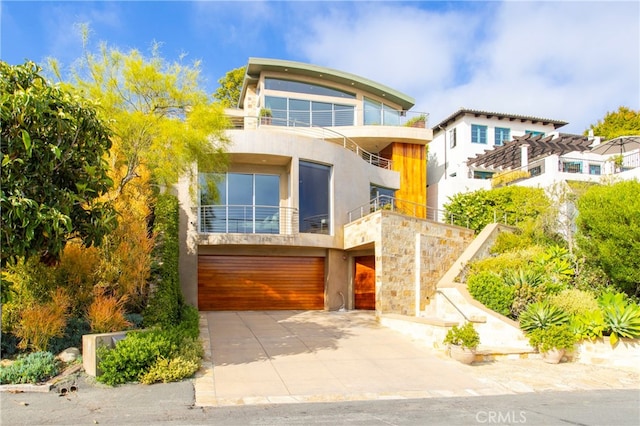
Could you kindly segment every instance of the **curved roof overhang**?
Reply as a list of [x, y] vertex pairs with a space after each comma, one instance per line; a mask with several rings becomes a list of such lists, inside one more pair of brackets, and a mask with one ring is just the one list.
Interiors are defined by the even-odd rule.
[[316, 79], [320, 79], [325, 80], [329, 83], [335, 83], [355, 88], [368, 93], [379, 96], [399, 105], [404, 110], [408, 110], [415, 105], [415, 100], [411, 97], [389, 87], [356, 75], [321, 66], [298, 62], [277, 59], [257, 58], [251, 57], [248, 62], [239, 101], [239, 107], [242, 108], [248, 84], [252, 83], [255, 84], [259, 79], [262, 72], [267, 71], [282, 73], [288, 73], [294, 76], [312, 77]]

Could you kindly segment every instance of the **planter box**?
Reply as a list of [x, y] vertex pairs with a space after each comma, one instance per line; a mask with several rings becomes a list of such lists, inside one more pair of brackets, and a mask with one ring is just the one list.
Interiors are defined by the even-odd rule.
[[600, 365], [620, 367], [628, 367], [640, 372], [640, 339], [621, 339], [615, 347], [611, 347], [608, 336], [594, 341], [585, 340], [576, 346], [575, 358], [578, 362], [586, 364]]
[[100, 347], [105, 346], [112, 349], [118, 341], [126, 337], [127, 331], [120, 331], [122, 332], [117, 332], [97, 334], [91, 334], [83, 335], [82, 341], [83, 343], [82, 351], [83, 361], [83, 367], [87, 375], [96, 377], [102, 374], [97, 367], [99, 362], [97, 355], [97, 348]]

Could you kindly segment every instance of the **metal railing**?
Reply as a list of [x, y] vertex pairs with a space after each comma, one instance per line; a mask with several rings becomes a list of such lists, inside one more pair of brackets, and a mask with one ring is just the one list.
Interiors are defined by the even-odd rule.
[[368, 163], [381, 168], [390, 170], [392, 164], [391, 160], [365, 150], [352, 140], [346, 136], [332, 129], [319, 126], [313, 126], [297, 120], [291, 120], [273, 117], [259, 117], [258, 121], [260, 126], [266, 125], [279, 127], [283, 130], [292, 131], [297, 134], [301, 134], [318, 139], [338, 144], [353, 152]]
[[413, 217], [430, 220], [435, 222], [453, 224], [457, 223], [455, 216], [443, 210], [427, 207], [421, 204], [404, 200], [398, 199], [394, 197], [382, 195], [370, 200], [370, 202], [348, 212], [348, 224], [363, 217], [380, 210], [388, 210], [407, 215]]
[[298, 232], [298, 212], [297, 208], [274, 206], [248, 205], [206, 205], [198, 207], [198, 233], [228, 233], [251, 234], [269, 234], [290, 235]]

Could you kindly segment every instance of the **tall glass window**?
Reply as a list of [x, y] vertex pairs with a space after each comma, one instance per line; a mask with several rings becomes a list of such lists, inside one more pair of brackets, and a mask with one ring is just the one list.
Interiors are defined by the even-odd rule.
[[[221, 174], [201, 173], [199, 177], [200, 187], [200, 232], [233, 233], [279, 233], [279, 176], [273, 175], [235, 173]], [[217, 200], [213, 195], [216, 191], [218, 195]]]
[[328, 166], [310, 162], [300, 161], [299, 166], [299, 196], [300, 232], [330, 234], [330, 180], [331, 168]]

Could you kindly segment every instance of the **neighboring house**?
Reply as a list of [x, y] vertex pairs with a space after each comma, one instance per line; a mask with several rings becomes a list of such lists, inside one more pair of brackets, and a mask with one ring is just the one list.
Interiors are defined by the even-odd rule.
[[482, 111], [463, 108], [452, 114], [433, 127], [433, 141], [429, 144], [428, 157], [428, 206], [431, 211], [441, 211], [451, 196], [461, 192], [469, 192], [486, 187], [486, 182], [481, 181], [492, 175], [482, 170], [470, 170], [467, 165], [467, 160], [488, 150], [501, 146], [515, 138], [526, 135], [547, 136], [568, 123], [563, 121], [529, 116]]
[[486, 188], [515, 184], [524, 186], [548, 188], [557, 183], [573, 181], [597, 182], [606, 176], [614, 176], [621, 180], [640, 177], [640, 155], [636, 147], [639, 142], [629, 143], [626, 150], [619, 145], [617, 141], [629, 138], [624, 137], [601, 143], [600, 138], [569, 134], [555, 133], [548, 136], [530, 134], [515, 138], [514, 140], [492, 150], [468, 159], [467, 164], [469, 175], [483, 182]]
[[[177, 186], [181, 203], [181, 234], [187, 237], [182, 241], [180, 267], [183, 292], [188, 302], [203, 310], [328, 309], [381, 309], [382, 285], [392, 275], [414, 279], [415, 273], [409, 269], [397, 271], [402, 265], [395, 260], [403, 256], [415, 263], [416, 229], [424, 235], [422, 245], [427, 244], [430, 233], [425, 217], [426, 193], [426, 145], [433, 137], [424, 120], [415, 127], [402, 125], [413, 116], [408, 110], [415, 104], [412, 98], [388, 87], [352, 74], [313, 65], [282, 60], [249, 58], [238, 109], [227, 111], [235, 126], [227, 132], [231, 142], [228, 151], [230, 165], [227, 173], [217, 174], [199, 169], [197, 183], [186, 179]], [[413, 221], [393, 222], [399, 215], [389, 211], [378, 212], [376, 225], [356, 223], [391, 202], [395, 208], [412, 209]], [[397, 231], [409, 227], [410, 243], [401, 236], [384, 248], [381, 243], [381, 228], [392, 227]], [[458, 250], [473, 236], [468, 230], [451, 227], [446, 234]], [[397, 292], [389, 290], [385, 309], [401, 313], [416, 306], [397, 307], [390, 300]], [[443, 256], [453, 257], [451, 250], [441, 243], [438, 247]], [[425, 261], [442, 264], [435, 255]]]

